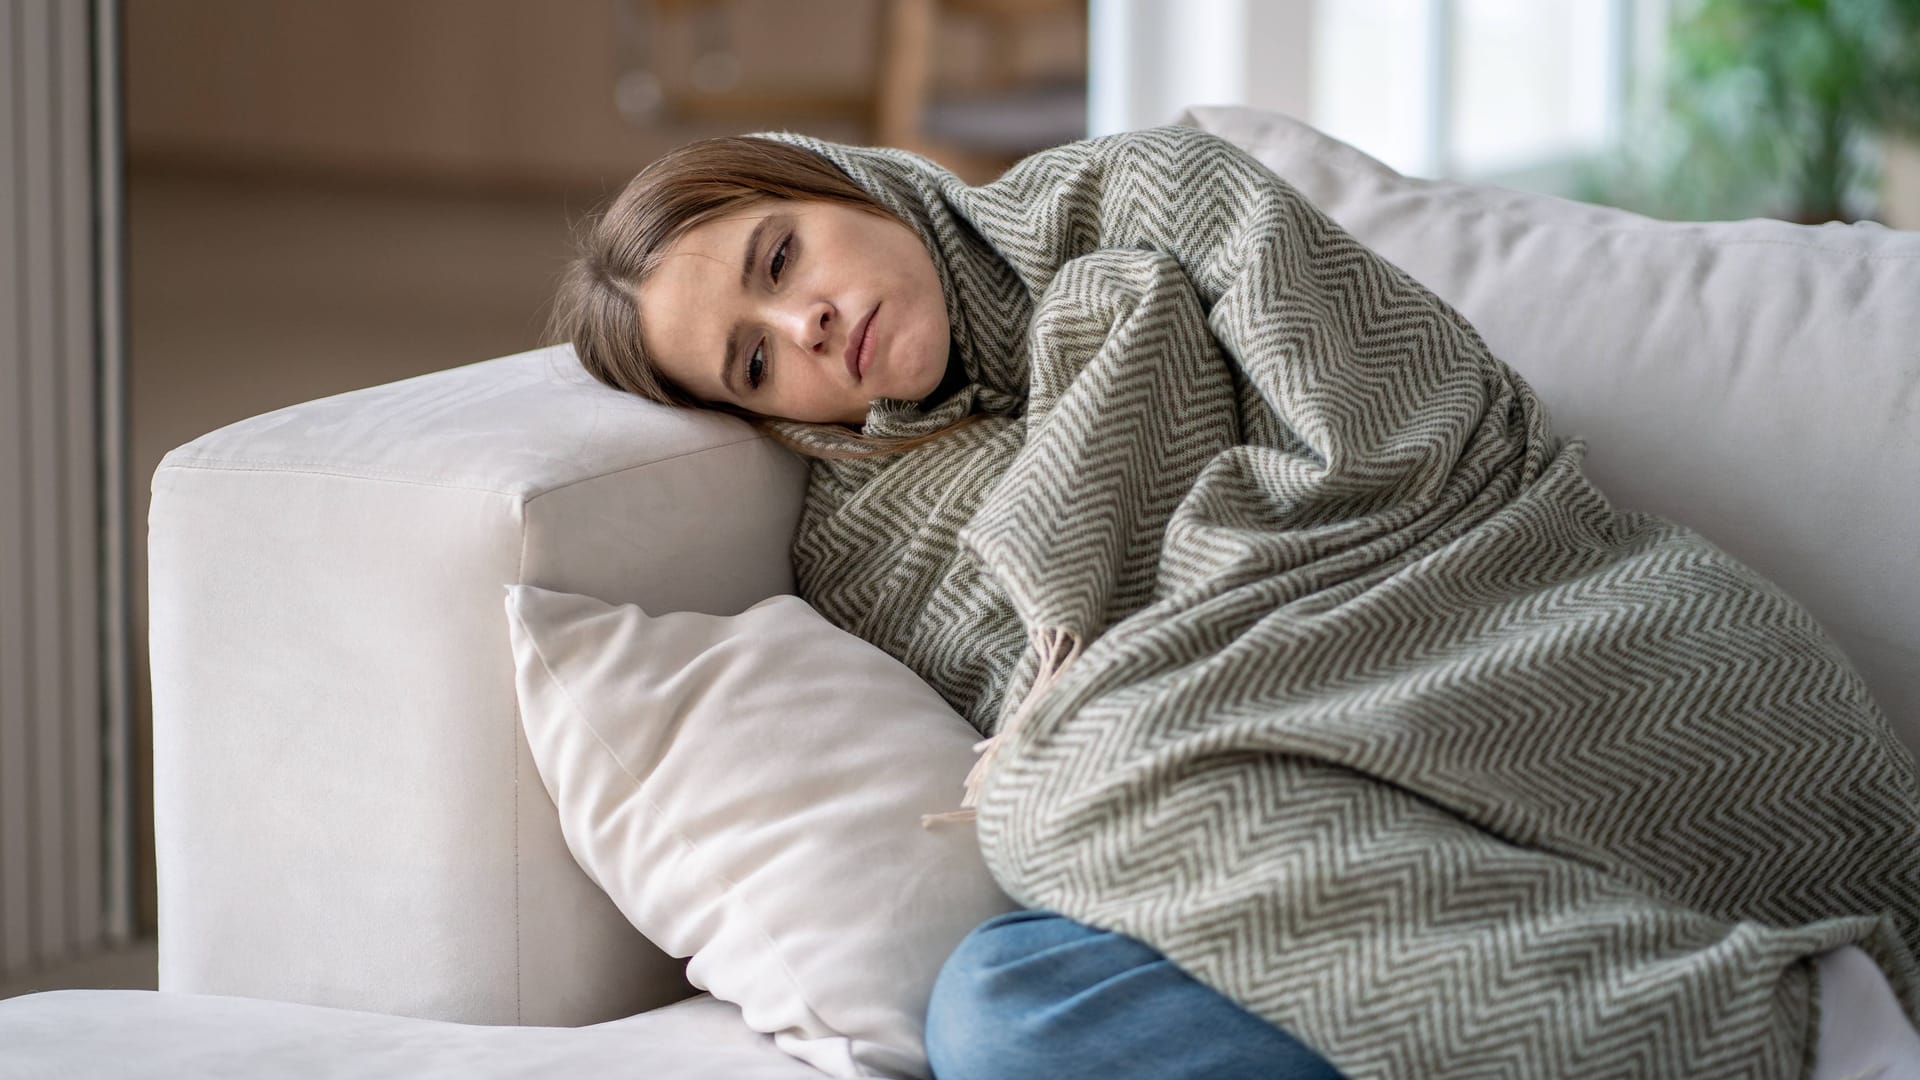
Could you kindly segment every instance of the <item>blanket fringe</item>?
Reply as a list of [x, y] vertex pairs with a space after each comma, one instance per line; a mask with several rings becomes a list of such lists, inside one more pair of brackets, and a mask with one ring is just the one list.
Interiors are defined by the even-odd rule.
[[934, 814], [921, 815], [923, 829], [938, 824], [977, 821], [977, 802], [999, 747], [1016, 733], [1041, 698], [1079, 654], [1081, 644], [1070, 631], [1060, 628], [1037, 627], [1029, 634], [1040, 659], [1033, 683], [1019, 705], [994, 735], [975, 744], [972, 749], [979, 756], [966, 777], [960, 809]]

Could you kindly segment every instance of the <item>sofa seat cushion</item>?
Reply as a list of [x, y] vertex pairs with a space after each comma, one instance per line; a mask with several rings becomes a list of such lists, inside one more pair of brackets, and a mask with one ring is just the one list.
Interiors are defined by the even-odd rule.
[[583, 1028], [472, 1025], [241, 997], [132, 990], [61, 990], [27, 995], [0, 1002], [0, 1080], [62, 1076], [125, 1080], [195, 1077], [204, 1080], [311, 1080], [324, 1077], [408, 1077], [417, 1080], [498, 1080], [521, 1078], [644, 1076], [654, 1080], [818, 1080], [820, 1073], [774, 1047], [772, 1038], [749, 1031], [736, 1007], [705, 994], [632, 1016]]

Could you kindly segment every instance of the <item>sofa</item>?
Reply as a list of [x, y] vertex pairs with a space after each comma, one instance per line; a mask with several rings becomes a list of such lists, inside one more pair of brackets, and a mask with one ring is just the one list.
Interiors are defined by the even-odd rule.
[[[559, 345], [296, 405], [221, 428], [171, 452], [155, 473], [149, 526], [160, 991], [65, 990], [0, 1001], [0, 1076], [595, 1076], [797, 1078], [819, 1076], [639, 933], [572, 855], [521, 725], [501, 587], [523, 583], [662, 610], [733, 614], [794, 587], [786, 548], [801, 507], [806, 464], [730, 417], [660, 408], [594, 384]], [[1243, 145], [1358, 236], [1457, 307], [1546, 400], [1558, 431], [1587, 440], [1587, 472], [1616, 503], [1686, 522], [1800, 599], [1854, 661], [1909, 751], [1920, 744], [1920, 236], [1870, 224], [1803, 226], [1763, 220], [1683, 224], [1493, 187], [1410, 179], [1296, 120], [1247, 107], [1193, 107], [1180, 118]]]

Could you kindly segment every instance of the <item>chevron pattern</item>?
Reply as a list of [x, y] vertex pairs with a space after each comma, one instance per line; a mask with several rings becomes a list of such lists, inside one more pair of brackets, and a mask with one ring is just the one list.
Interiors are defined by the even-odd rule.
[[1347, 234], [1235, 145], [1176, 126], [1079, 143], [1033, 156], [992, 184], [972, 189], [922, 158], [780, 135], [826, 156], [916, 227], [937, 256], [968, 387], [934, 408], [876, 402], [869, 432], [921, 434], [979, 410], [992, 418], [911, 454], [816, 464], [794, 553], [801, 592], [824, 614], [908, 663], [985, 733], [999, 732], [1036, 677], [1031, 632], [1063, 633], [1080, 649], [998, 747], [977, 821], [989, 866], [1015, 899], [1146, 940], [1189, 972], [1302, 1038], [1352, 1078], [1802, 1077], [1809, 1063], [1818, 1006], [1810, 956], [1857, 943], [1880, 962], [1910, 1015], [1920, 1017], [1920, 796], [1913, 765], [1844, 658], [1800, 606], [1687, 529], [1613, 508], [1581, 473], [1582, 444], [1554, 436], [1541, 402], [1456, 312]]

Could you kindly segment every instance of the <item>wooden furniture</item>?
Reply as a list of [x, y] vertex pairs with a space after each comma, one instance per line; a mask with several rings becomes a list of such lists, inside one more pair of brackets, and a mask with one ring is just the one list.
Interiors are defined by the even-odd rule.
[[[730, 89], [706, 90], [666, 85], [668, 112], [681, 119], [762, 124], [772, 119], [857, 119], [871, 144], [903, 147], [931, 156], [978, 183], [990, 178], [1027, 153], [1085, 135], [1085, 0], [875, 0], [866, 6], [844, 3], [823, 4], [822, 14], [865, 12], [875, 17], [870, 75], [863, 88], [772, 90], [749, 77]], [[663, 41], [685, 41], [697, 20], [723, 16], [739, 7], [737, 0], [634, 0], [648, 12]], [[964, 34], [985, 52], [982, 64], [959, 80], [942, 71], [942, 56]], [[1031, 59], [1036, 43], [1059, 53], [1066, 42], [1079, 60], [1069, 67], [1054, 63], [1055, 72], [1036, 71]]]
[[[1085, 135], [1085, 72], [1086, 8], [1082, 0], [885, 0], [876, 51], [872, 127], [874, 143], [920, 151], [977, 181], [988, 179], [1025, 154]], [[984, 26], [989, 44], [982, 88], [944, 105], [936, 94], [935, 58], [943, 17], [972, 20]], [[1082, 66], [1072, 81], [1029, 78], [1022, 63], [1021, 44], [1030, 33], [1063, 29], [1079, 38]]]

